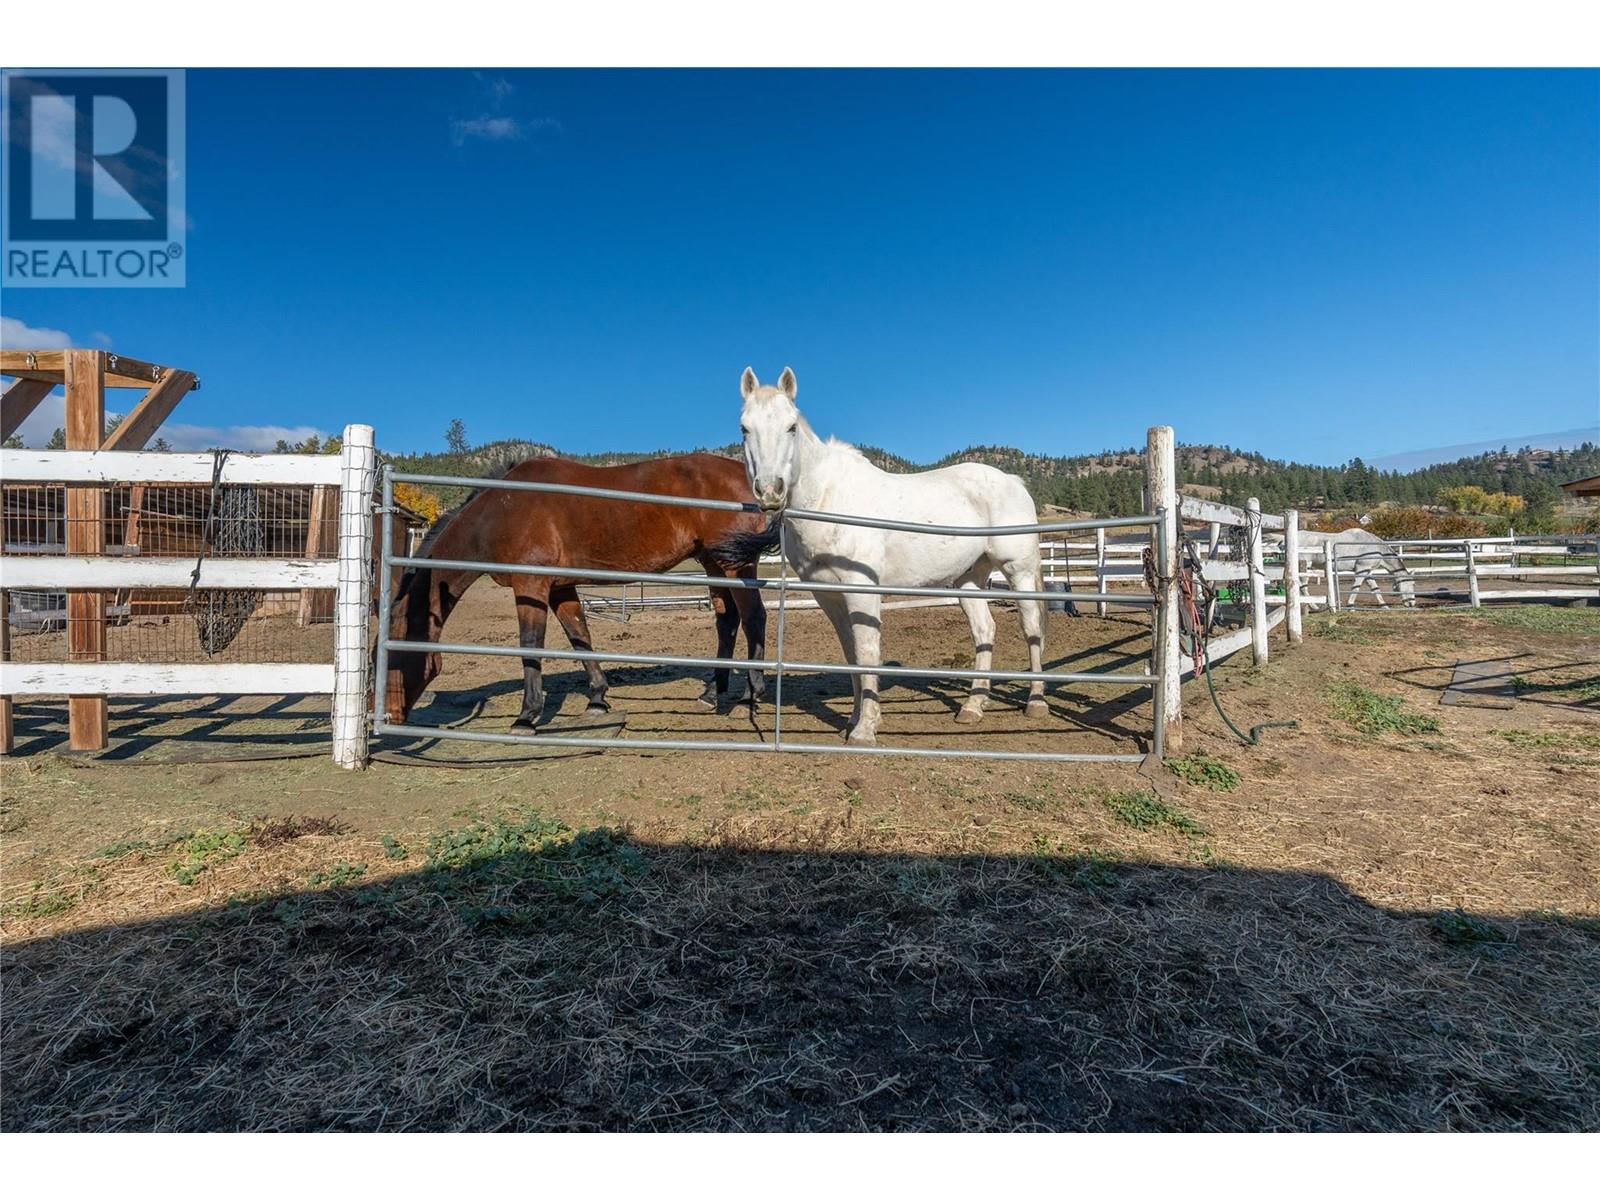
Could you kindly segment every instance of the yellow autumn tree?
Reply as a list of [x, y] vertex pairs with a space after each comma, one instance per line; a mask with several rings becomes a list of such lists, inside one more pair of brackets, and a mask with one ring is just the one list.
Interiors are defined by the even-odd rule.
[[422, 516], [431, 524], [437, 520], [442, 510], [441, 502], [437, 496], [415, 484], [401, 481], [394, 486], [394, 495], [397, 502]]

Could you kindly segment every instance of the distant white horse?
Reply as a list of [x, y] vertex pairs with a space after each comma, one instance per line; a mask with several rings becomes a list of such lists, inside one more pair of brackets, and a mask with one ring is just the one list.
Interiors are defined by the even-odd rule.
[[1364, 528], [1357, 527], [1334, 532], [1302, 531], [1299, 535], [1301, 548], [1312, 547], [1325, 550], [1332, 545], [1336, 569], [1341, 572], [1355, 572], [1347, 603], [1353, 606], [1363, 585], [1370, 587], [1381, 607], [1387, 607], [1381, 588], [1373, 576], [1376, 571], [1383, 570], [1396, 580], [1406, 607], [1415, 607], [1415, 586], [1413, 574], [1405, 568], [1399, 555], [1386, 541]]
[[[751, 368], [743, 372], [741, 428], [747, 469], [754, 494], [763, 509], [777, 515], [790, 508], [950, 526], [1030, 526], [1038, 521], [1033, 501], [1021, 479], [982, 464], [963, 464], [915, 474], [893, 474], [878, 469], [851, 445], [817, 437], [796, 406], [797, 380], [786, 366], [776, 387], [762, 386]], [[1033, 533], [986, 537], [911, 533], [786, 518], [773, 522], [767, 540], [775, 543], [780, 527], [789, 561], [804, 581], [981, 589], [997, 567], [1016, 591], [1041, 589], [1039, 537]], [[881, 595], [821, 592], [815, 596], [837, 632], [847, 663], [879, 667]], [[855, 705], [848, 736], [850, 743], [873, 745], [881, 718], [877, 675], [854, 675]], [[985, 598], [959, 600], [973, 632], [977, 670], [991, 670], [994, 624]], [[1038, 599], [1016, 601], [1034, 673], [1042, 670], [1044, 606]], [[991, 689], [989, 680], [976, 680], [955, 720], [963, 725], [979, 721]], [[1030, 718], [1048, 715], [1042, 680], [1031, 684], [1026, 710]]]

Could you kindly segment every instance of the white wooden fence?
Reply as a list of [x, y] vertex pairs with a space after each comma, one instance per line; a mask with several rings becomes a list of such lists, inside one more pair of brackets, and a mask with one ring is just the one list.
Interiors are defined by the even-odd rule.
[[[1402, 539], [1389, 542], [1419, 584], [1418, 593], [1440, 598], [1465, 597], [1474, 608], [1491, 601], [1523, 601], [1533, 599], [1600, 599], [1600, 537], [1592, 536], [1510, 536], [1451, 539]], [[1542, 584], [1546, 586], [1483, 587], [1485, 580], [1509, 580], [1516, 584]], [[1420, 585], [1424, 581], [1435, 581], [1439, 586], [1425, 594]], [[1348, 579], [1352, 573], [1339, 564], [1339, 577]], [[1560, 580], [1562, 586], [1547, 586]], [[1459, 581], [1460, 587], [1447, 586]]]
[[338, 456], [227, 453], [218, 475], [213, 453], [6, 450], [0, 457], [0, 482], [68, 485], [177, 484], [319, 485], [340, 488], [340, 529], [338, 557], [331, 559], [201, 557], [197, 581], [194, 559], [108, 555], [0, 555], [0, 588], [106, 592], [135, 588], [215, 588], [258, 590], [335, 588], [335, 659], [325, 663], [152, 663], [103, 661], [0, 663], [0, 697], [32, 696], [329, 694], [332, 698], [333, 752], [339, 764], [352, 768], [365, 762], [372, 539], [371, 507], [376, 465], [372, 427], [349, 425]]

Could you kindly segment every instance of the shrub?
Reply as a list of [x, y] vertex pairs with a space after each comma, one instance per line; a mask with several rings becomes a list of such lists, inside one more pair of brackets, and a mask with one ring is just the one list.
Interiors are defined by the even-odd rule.
[[1394, 506], [1375, 509], [1370, 515], [1367, 528], [1380, 537], [1387, 539], [1418, 538], [1450, 538], [1479, 537], [1488, 535], [1488, 527], [1483, 520], [1457, 513], [1440, 513], [1421, 506]]

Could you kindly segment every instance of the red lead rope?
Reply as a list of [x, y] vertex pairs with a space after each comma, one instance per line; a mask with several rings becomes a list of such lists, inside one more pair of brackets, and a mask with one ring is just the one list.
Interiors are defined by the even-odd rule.
[[1206, 669], [1204, 657], [1204, 631], [1194, 595], [1193, 581], [1191, 569], [1187, 567], [1180, 569], [1177, 579], [1183, 611], [1189, 616], [1191, 635], [1191, 645], [1196, 677], [1202, 675]]

